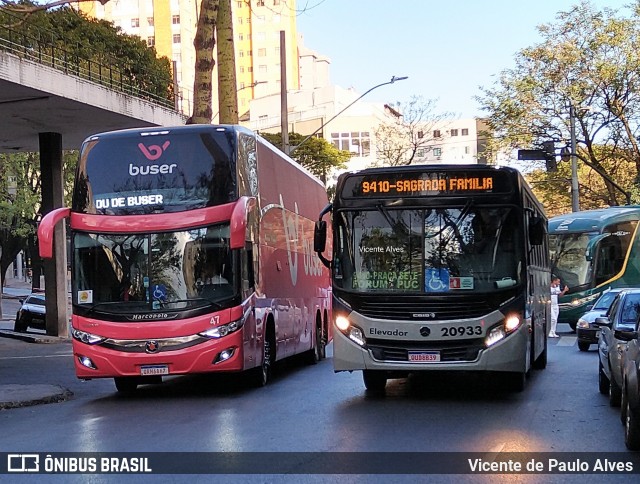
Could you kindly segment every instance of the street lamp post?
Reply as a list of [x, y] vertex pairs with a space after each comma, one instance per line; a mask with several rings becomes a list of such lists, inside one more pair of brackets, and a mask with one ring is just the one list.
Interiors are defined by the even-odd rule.
[[361, 99], [369, 93], [374, 90], [380, 87], [385, 85], [392, 84], [397, 81], [408, 79], [408, 76], [402, 76], [400, 77], [392, 76], [391, 80], [377, 85], [369, 89], [344, 108], [337, 113], [312, 133], [306, 137], [299, 143], [295, 146], [291, 147], [288, 154], [291, 155], [296, 149], [318, 133], [320, 131], [330, 122], [336, 118]]
[[573, 103], [570, 103], [569, 107], [570, 121], [570, 134], [571, 154], [570, 152], [571, 160], [571, 188], [572, 212], [577, 212], [580, 210], [579, 201], [579, 188], [577, 166], [576, 141], [575, 126], [575, 113]]

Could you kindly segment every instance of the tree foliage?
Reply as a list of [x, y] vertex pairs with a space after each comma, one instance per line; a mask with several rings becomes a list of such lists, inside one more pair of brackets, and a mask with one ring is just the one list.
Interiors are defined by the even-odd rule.
[[440, 137], [434, 137], [434, 127], [442, 128], [447, 126], [445, 120], [454, 118], [453, 113], [444, 113], [438, 114], [434, 112], [437, 101], [433, 99], [426, 99], [421, 96], [412, 96], [406, 104], [396, 103], [394, 111], [390, 117], [391, 121], [380, 123], [375, 129], [377, 164], [384, 166], [395, 166], [408, 165], [413, 162], [420, 151], [425, 153], [431, 150], [435, 142], [444, 139]]
[[[334, 170], [344, 169], [351, 156], [348, 151], [338, 149], [324, 139], [314, 137], [307, 139], [304, 143], [300, 144], [305, 138], [303, 135], [296, 133], [289, 133], [289, 140], [290, 146], [297, 146], [296, 150], [291, 154], [292, 158], [306, 168], [326, 184], [328, 178]], [[282, 143], [282, 135], [280, 132], [275, 134], [267, 133], [261, 133], [262, 137], [281, 150], [283, 150]]]
[[139, 36], [126, 34], [118, 27], [107, 21], [88, 18], [82, 13], [68, 6], [48, 10], [44, 7], [51, 4], [38, 5], [28, 1], [14, 2], [3, 1], [0, 10], [0, 25], [8, 26], [15, 32], [20, 34], [23, 42], [34, 44], [39, 43], [40, 47], [48, 49], [55, 48], [58, 56], [66, 58], [69, 63], [87, 68], [86, 62], [91, 61], [95, 71], [100, 64], [105, 69], [112, 69], [112, 73], [105, 71], [104, 76], [113, 76], [115, 71], [127, 83], [158, 98], [173, 100], [173, 80], [170, 61], [165, 57], [157, 58], [155, 49], [148, 46]]
[[[577, 153], [581, 173], [586, 174], [580, 181], [580, 191], [586, 205], [593, 187], [585, 184], [586, 179], [592, 179], [591, 170], [599, 175], [604, 189], [592, 201], [606, 205], [617, 205], [626, 201], [625, 195], [616, 186], [615, 180], [624, 179], [623, 190], [629, 191], [638, 183], [640, 170], [640, 150], [636, 140], [640, 126], [640, 3], [636, 3], [629, 18], [621, 17], [616, 10], [606, 8], [598, 10], [585, 0], [567, 11], [558, 13], [555, 22], [538, 27], [543, 40], [538, 44], [517, 52], [514, 67], [503, 71], [492, 87], [482, 89], [483, 95], [476, 97], [488, 115], [488, 124], [495, 137], [488, 143], [488, 149], [493, 151], [541, 146], [543, 141], [553, 140], [562, 145], [570, 145], [570, 107], [575, 112]], [[621, 177], [621, 167], [632, 168], [633, 177]], [[548, 178], [558, 178], [554, 173]]]

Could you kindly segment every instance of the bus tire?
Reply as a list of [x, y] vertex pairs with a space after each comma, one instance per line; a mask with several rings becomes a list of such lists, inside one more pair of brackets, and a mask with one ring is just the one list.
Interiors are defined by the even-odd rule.
[[535, 361], [534, 361], [532, 366], [536, 369], [542, 370], [546, 368], [548, 359], [547, 357], [548, 341], [546, 334], [547, 334], [546, 329], [546, 324], [544, 328], [544, 333], [545, 337], [544, 340], [543, 350]]
[[313, 347], [309, 350], [307, 350], [305, 354], [307, 362], [314, 365], [318, 363], [322, 358], [322, 347], [323, 343], [322, 338], [322, 329], [320, 325], [316, 325], [315, 334]]
[[598, 364], [599, 384], [599, 392], [604, 395], [608, 395], [610, 384], [609, 379], [606, 375], [603, 368], [602, 363], [599, 358]]
[[378, 394], [384, 394], [387, 381], [387, 375], [385, 371], [379, 370], [363, 370], [363, 379], [365, 387], [367, 391]]
[[526, 372], [513, 372], [507, 374], [507, 382], [510, 389], [515, 392], [522, 392], [526, 385], [526, 379], [527, 375]]
[[615, 381], [612, 373], [609, 373], [613, 376], [609, 380], [609, 391], [608, 389], [609, 397], [609, 402], [610, 406], [615, 407], [619, 407], [621, 404], [621, 398], [622, 394], [621, 389]]
[[262, 356], [262, 360], [261, 365], [254, 369], [254, 382], [256, 386], [261, 387], [266, 386], [272, 378], [273, 372], [273, 365], [275, 361], [275, 335], [272, 322], [269, 321], [263, 341]]
[[138, 381], [136, 377], [115, 377], [114, 380], [115, 385], [118, 392], [124, 394], [128, 394], [132, 393], [136, 391], [138, 386]]

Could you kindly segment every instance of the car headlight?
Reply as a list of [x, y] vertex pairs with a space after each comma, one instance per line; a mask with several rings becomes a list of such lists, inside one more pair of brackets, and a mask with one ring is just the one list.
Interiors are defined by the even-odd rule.
[[590, 325], [587, 321], [583, 319], [579, 319], [577, 323], [577, 327], [580, 328], [589, 328], [590, 326]]
[[571, 303], [572, 306], [580, 306], [585, 305], [592, 301], [596, 299], [601, 295], [597, 293], [581, 298], [577, 298], [572, 300]]
[[106, 340], [106, 338], [90, 333], [83, 331], [77, 329], [72, 327], [71, 333], [73, 338], [83, 343], [93, 345], [100, 343]]
[[217, 339], [226, 336], [239, 330], [243, 325], [243, 320], [236, 320], [216, 327], [207, 330], [198, 334], [201, 336]]

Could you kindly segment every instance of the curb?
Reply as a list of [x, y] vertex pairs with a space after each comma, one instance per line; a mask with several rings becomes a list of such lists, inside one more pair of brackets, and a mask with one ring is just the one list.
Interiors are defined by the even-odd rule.
[[39, 404], [56, 403], [68, 400], [73, 396], [73, 392], [60, 386], [47, 384], [24, 385], [14, 384], [0, 385], [0, 410], [30, 406]]
[[47, 344], [51, 344], [69, 342], [71, 338], [66, 338], [46, 335], [46, 334], [21, 333], [10, 330], [0, 330], [0, 337], [4, 337], [8, 338], [21, 340], [27, 342], [34, 343]]

